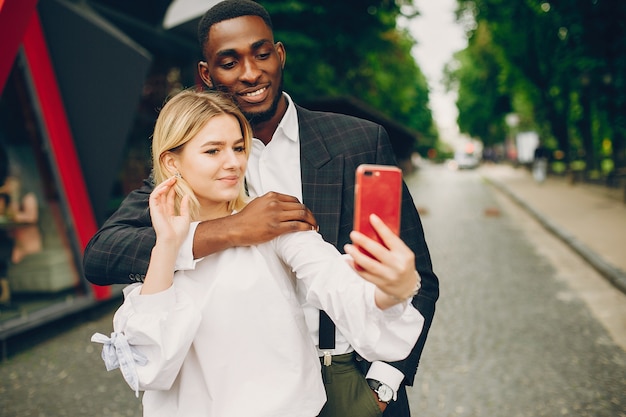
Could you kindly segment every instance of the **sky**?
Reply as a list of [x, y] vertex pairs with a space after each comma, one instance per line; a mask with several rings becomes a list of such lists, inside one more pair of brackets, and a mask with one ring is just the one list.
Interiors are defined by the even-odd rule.
[[430, 103], [434, 120], [438, 127], [442, 140], [454, 144], [463, 141], [459, 136], [456, 120], [458, 114], [455, 103], [456, 93], [446, 93], [442, 81], [444, 67], [455, 52], [464, 49], [467, 43], [465, 35], [460, 25], [455, 22], [454, 10], [457, 4], [457, 0], [413, 0], [421, 14], [408, 22], [401, 22], [401, 26], [406, 24], [417, 43], [413, 51], [413, 55], [425, 76], [430, 87]]

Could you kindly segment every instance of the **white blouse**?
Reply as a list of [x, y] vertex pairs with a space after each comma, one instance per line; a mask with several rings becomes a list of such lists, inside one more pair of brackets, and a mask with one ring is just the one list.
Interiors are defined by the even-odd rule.
[[[173, 285], [168, 290], [152, 295], [140, 295], [140, 283], [129, 289], [123, 304], [114, 316], [114, 332], [110, 340], [125, 339], [135, 356], [134, 361], [115, 355], [130, 386], [143, 391], [144, 416], [289, 417], [312, 417], [317, 415], [326, 400], [317, 353], [306, 326], [301, 303], [310, 303], [326, 311], [359, 354], [369, 361], [378, 360], [392, 361], [405, 359], [421, 332], [423, 317], [408, 302], [383, 311], [374, 306], [374, 285], [360, 278], [347, 264], [333, 246], [327, 243], [316, 232], [299, 232], [285, 235], [258, 246], [232, 248], [201, 259], [192, 270], [176, 271]], [[298, 282], [293, 282], [294, 271]]]

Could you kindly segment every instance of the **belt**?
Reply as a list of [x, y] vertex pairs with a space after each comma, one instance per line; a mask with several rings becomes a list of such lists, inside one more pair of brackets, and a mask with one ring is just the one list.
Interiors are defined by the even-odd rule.
[[325, 353], [325, 356], [319, 357], [320, 363], [324, 366], [330, 366], [331, 364], [335, 365], [340, 365], [352, 363], [356, 360], [356, 352], [353, 351], [348, 353], [335, 355], [330, 355], [330, 353]]

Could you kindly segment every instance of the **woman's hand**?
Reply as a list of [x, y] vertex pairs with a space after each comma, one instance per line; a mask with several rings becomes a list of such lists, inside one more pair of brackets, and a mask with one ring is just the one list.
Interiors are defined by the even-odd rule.
[[[354, 231], [350, 234], [353, 244], [349, 244], [344, 247], [347, 254], [351, 256], [355, 264], [361, 268], [356, 271], [362, 278], [376, 285], [378, 289], [376, 296], [376, 303], [379, 308], [384, 309], [413, 297], [421, 285], [421, 279], [415, 269], [415, 255], [408, 246], [384, 224], [382, 220], [376, 215], [370, 215], [370, 221], [374, 229], [378, 234], [383, 242], [384, 246], [377, 242], [358, 232]], [[359, 247], [370, 253], [371, 257], [362, 252]]]
[[141, 291], [144, 295], [157, 293], [166, 290], [172, 285], [176, 258], [179, 250], [188, 233], [190, 224], [189, 205], [189, 199], [187, 195], [181, 199], [180, 214], [176, 214], [175, 199], [175, 191], [173, 187], [177, 179], [173, 177], [159, 184], [150, 194], [149, 205], [152, 223], [157, 236], [156, 243], [152, 250], [150, 262]]
[[181, 201], [180, 208], [180, 213], [176, 214], [174, 185], [176, 181], [176, 177], [171, 177], [160, 184], [151, 192], [149, 200], [149, 205], [152, 224], [155, 230], [157, 237], [157, 244], [165, 244], [174, 246], [178, 249], [186, 237], [189, 230], [190, 221], [189, 208], [189, 200], [188, 196], [184, 196]]

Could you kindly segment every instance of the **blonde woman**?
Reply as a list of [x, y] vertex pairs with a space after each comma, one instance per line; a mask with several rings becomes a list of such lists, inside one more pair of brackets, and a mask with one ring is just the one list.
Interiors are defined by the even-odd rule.
[[408, 355], [419, 335], [423, 322], [422, 316], [408, 301], [419, 284], [412, 252], [375, 217], [372, 221], [390, 249], [355, 233], [353, 243], [361, 245], [381, 261], [370, 259], [350, 245], [345, 250], [365, 269], [359, 276], [332, 245], [325, 243], [316, 231], [291, 233], [260, 245], [232, 248], [197, 260], [192, 269], [175, 271], [177, 255], [182, 246], [191, 241], [198, 222], [230, 215], [245, 206], [244, 178], [252, 135], [249, 124], [231, 100], [215, 93], [187, 90], [173, 97], [162, 109], [155, 126], [152, 147], [155, 188], [150, 197], [150, 212], [157, 237], [144, 283], [127, 288], [124, 303], [114, 316], [114, 331], [109, 339], [97, 333], [92, 340], [104, 343], [103, 354], [108, 370], [120, 366], [126, 380], [136, 391], [146, 391], [143, 397], [144, 416], [267, 416], [312, 417], [318, 414], [325, 401], [318, 356], [306, 325], [301, 304], [311, 303], [326, 311], [361, 356], [367, 360], [400, 360]]

